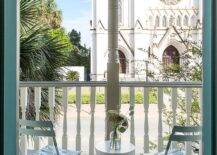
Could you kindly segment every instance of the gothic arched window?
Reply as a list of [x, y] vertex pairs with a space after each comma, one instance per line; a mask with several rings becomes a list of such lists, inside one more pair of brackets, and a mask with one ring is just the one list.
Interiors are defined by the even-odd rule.
[[191, 27], [196, 27], [197, 21], [196, 17], [193, 15], [191, 18]]
[[167, 20], [166, 16], [163, 16], [162, 26], [165, 27], [167, 27]]
[[174, 24], [174, 17], [172, 16], [170, 16], [169, 23], [170, 26], [173, 26]]
[[187, 15], [185, 15], [183, 23], [184, 26], [189, 26], [189, 19]]
[[127, 63], [125, 54], [123, 52], [119, 50], [118, 52], [119, 56], [119, 63], [120, 61], [119, 69], [119, 73], [126, 74], [127, 70]]
[[163, 63], [164, 69], [168, 70], [169, 69], [171, 71], [177, 71], [178, 69], [179, 64], [180, 66], [180, 55], [178, 51], [174, 46], [170, 45], [171, 46], [168, 46], [165, 50], [163, 54]]
[[155, 21], [155, 27], [159, 27], [160, 25], [160, 21], [159, 16], [156, 16]]
[[118, 3], [118, 15], [119, 25], [123, 24], [123, 10], [122, 5], [123, 7], [122, 0], [119, 0]]
[[178, 15], [177, 20], [176, 22], [177, 26], [181, 27], [181, 16], [179, 16]]

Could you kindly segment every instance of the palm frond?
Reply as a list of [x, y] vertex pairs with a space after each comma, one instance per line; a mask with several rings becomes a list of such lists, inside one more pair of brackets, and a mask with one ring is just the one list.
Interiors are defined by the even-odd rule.
[[38, 15], [39, 10], [38, 9], [40, 5], [40, 0], [20, 0], [20, 18], [21, 32], [25, 32], [29, 30], [27, 29], [31, 29], [32, 26], [36, 25], [36, 22], [37, 24], [39, 20], [37, 19], [39, 18]]

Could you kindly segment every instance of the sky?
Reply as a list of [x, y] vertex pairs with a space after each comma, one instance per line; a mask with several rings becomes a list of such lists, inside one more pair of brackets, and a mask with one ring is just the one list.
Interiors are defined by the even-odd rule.
[[73, 29], [74, 29], [81, 32], [81, 41], [84, 45], [85, 44], [90, 47], [91, 45], [91, 41], [90, 26], [89, 22], [91, 19], [91, 0], [56, 0], [58, 7], [62, 12], [63, 17], [62, 26], [67, 30], [65, 31], [69, 32]]

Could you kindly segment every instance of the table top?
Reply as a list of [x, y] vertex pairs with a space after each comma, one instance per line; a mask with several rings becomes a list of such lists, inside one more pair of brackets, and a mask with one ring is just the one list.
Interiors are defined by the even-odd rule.
[[135, 146], [133, 144], [124, 142], [121, 142], [121, 149], [119, 150], [111, 150], [110, 147], [110, 141], [103, 141], [99, 143], [98, 143], [95, 148], [96, 150], [96, 154], [99, 155], [113, 155], [111, 154], [120, 155], [134, 155], [135, 153]]

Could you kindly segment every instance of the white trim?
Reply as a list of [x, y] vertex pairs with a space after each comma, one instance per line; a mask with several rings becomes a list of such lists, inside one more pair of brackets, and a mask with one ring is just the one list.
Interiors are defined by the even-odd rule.
[[[103, 87], [107, 86], [107, 81], [100, 81], [82, 82], [70, 82], [72, 81], [66, 82], [48, 81], [40, 81], [32, 82], [34, 81], [31, 81], [27, 82], [20, 82], [20, 87], [89, 87], [87, 86], [94, 87]], [[120, 81], [119, 84], [120, 87], [170, 87], [189, 88], [202, 88], [203, 84], [200, 82], [154, 82], [136, 81]]]

